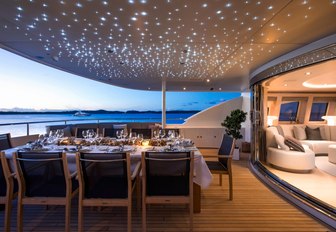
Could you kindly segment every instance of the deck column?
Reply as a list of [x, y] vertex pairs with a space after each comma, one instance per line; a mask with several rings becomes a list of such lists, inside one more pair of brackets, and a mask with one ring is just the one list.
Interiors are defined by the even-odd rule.
[[162, 128], [165, 128], [166, 126], [166, 80], [164, 79], [162, 79]]

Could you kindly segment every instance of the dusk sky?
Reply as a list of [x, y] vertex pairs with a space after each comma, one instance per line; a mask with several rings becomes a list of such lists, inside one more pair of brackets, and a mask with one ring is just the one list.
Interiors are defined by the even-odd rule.
[[[27, 59], [4, 50], [0, 48], [0, 79], [1, 85], [0, 98], [3, 99], [0, 104], [0, 110], [17, 108], [39, 110], [49, 109], [60, 110], [121, 110], [119, 111], [134, 110], [144, 111], [147, 110], [161, 110], [161, 91], [141, 91], [122, 88], [102, 83], [71, 74], [49, 67]], [[167, 110], [202, 110], [226, 100], [240, 96], [240, 93], [215, 92], [167, 92]]]

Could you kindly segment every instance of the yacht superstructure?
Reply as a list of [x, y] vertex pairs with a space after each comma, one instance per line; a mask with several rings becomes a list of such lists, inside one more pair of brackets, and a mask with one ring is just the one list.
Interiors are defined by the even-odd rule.
[[[267, 184], [271, 186], [297, 205], [335, 229], [336, 213], [335, 206], [309, 194], [296, 186], [283, 180], [277, 167], [267, 162], [267, 149], [265, 133], [268, 126], [292, 126], [302, 124], [306, 126], [334, 126], [331, 121], [336, 115], [336, 89], [335, 85], [336, 31], [334, 23], [336, 19], [336, 0], [312, 1], [295, 0], [277, 1], [179, 1], [169, 0], [158, 3], [148, 0], [130, 0], [114, 2], [102, 1], [1, 1], [0, 6], [0, 47], [45, 65], [97, 81], [126, 88], [150, 91], [162, 91], [162, 126], [179, 129], [192, 138], [202, 147], [218, 148], [218, 140], [223, 132], [220, 123], [232, 108], [240, 108], [248, 112], [250, 121], [245, 124], [244, 141], [251, 143], [251, 168]], [[211, 108], [190, 118], [182, 125], [166, 125], [166, 91], [219, 91], [235, 91], [242, 92], [242, 97]], [[302, 175], [285, 170], [286, 174], [293, 174], [298, 181]], [[336, 176], [328, 175], [332, 180]]]

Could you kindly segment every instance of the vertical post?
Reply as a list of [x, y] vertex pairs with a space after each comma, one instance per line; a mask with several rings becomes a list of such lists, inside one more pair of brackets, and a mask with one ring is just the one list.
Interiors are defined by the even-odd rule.
[[164, 129], [166, 126], [166, 81], [163, 77], [162, 82], [162, 128]]
[[29, 134], [29, 123], [26, 124], [27, 128], [27, 137]]

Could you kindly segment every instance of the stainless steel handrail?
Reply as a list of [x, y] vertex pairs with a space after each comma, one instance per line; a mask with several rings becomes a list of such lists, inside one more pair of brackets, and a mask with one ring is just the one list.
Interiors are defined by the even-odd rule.
[[[139, 122], [139, 120], [144, 120], [148, 121], [149, 120], [154, 120], [150, 122], [161, 122], [161, 117], [153, 117], [149, 118], [104, 118], [80, 119], [70, 119], [58, 120], [38, 121], [21, 122], [11, 123], [2, 123], [1, 122], [0, 127], [5, 126], [24, 125], [26, 125], [27, 129], [26, 130], [26, 134], [28, 137], [29, 133], [30, 125], [32, 124], [51, 123], [60, 122], [64, 122], [64, 125], [67, 125], [69, 121], [70, 122], [81, 121], [79, 122], [90, 121], [96, 121], [97, 124], [101, 123], [104, 121], [110, 121], [129, 122]], [[169, 118], [169, 120], [182, 120], [185, 118]]]

